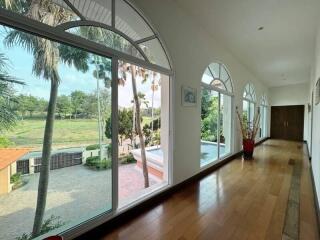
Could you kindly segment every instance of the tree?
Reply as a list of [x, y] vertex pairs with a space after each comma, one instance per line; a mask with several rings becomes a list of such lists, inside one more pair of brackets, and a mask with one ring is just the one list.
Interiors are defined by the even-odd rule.
[[143, 97], [140, 93], [140, 97], [139, 99], [139, 94], [137, 88], [137, 77], [139, 77], [143, 79], [142, 83], [146, 81], [149, 75], [147, 71], [144, 69], [140, 67], [130, 64], [122, 62], [120, 62], [119, 67], [120, 72], [119, 79], [119, 83], [124, 85], [126, 82], [128, 77], [131, 78], [132, 88], [134, 101], [135, 117], [135, 126], [139, 139], [141, 153], [142, 167], [144, 178], [144, 184], [145, 188], [149, 188], [149, 180], [147, 164], [146, 156], [145, 143], [143, 132], [140, 119], [141, 119], [141, 112], [140, 108], [141, 104], [140, 98]]
[[[58, 87], [61, 80], [58, 70], [59, 61], [70, 65], [74, 65], [78, 70], [85, 71], [89, 70], [86, 62], [87, 58], [83, 58], [84, 51], [73, 49], [74, 52], [66, 52], [70, 47], [58, 44], [58, 43], [17, 30], [10, 30], [5, 39], [5, 43], [8, 47], [12, 47], [16, 45], [20, 45], [33, 55], [34, 59], [33, 64], [33, 74], [50, 81], [50, 93], [44, 133], [42, 153], [42, 158], [39, 181], [38, 190], [37, 202], [33, 228], [32, 233], [32, 237], [36, 237], [40, 235], [42, 226], [46, 203], [49, 178], [50, 163], [53, 131], [55, 112], [57, 99]], [[74, 15], [63, 7], [53, 4], [48, 0], [32, 0], [26, 1], [27, 7], [22, 7], [18, 10], [24, 15], [39, 22], [52, 26], [56, 26], [64, 22], [71, 21]], [[16, 0], [5, 0], [5, 6], [11, 8], [19, 7], [18, 5], [20, 1]]]
[[12, 77], [7, 73], [8, 65], [8, 59], [3, 55], [5, 54], [0, 53], [0, 133], [4, 130], [6, 130], [15, 125], [17, 117], [17, 116], [14, 110], [14, 107], [17, 101], [18, 100], [14, 97], [13, 96], [13, 90], [11, 86], [13, 84], [23, 84], [22, 82], [18, 81], [13, 77]]
[[83, 92], [78, 90], [71, 93], [71, 102], [73, 110], [74, 117], [75, 117], [76, 119], [78, 114], [83, 112], [84, 102], [85, 104], [86, 98], [86, 94]]
[[39, 105], [38, 104], [38, 99], [36, 97], [29, 95], [30, 96], [26, 96], [26, 109], [29, 113], [29, 116], [32, 117], [33, 112], [37, 110]]
[[63, 115], [65, 119], [69, 114], [71, 117], [72, 109], [72, 105], [69, 97], [65, 95], [60, 95], [62, 96], [58, 96], [57, 101], [57, 112], [59, 115]]

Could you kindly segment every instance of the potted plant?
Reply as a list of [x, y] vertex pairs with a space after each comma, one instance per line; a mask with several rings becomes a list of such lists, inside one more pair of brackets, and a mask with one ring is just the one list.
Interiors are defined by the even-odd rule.
[[254, 122], [250, 122], [246, 117], [241, 117], [240, 114], [237, 109], [237, 114], [240, 125], [242, 137], [244, 159], [247, 160], [251, 160], [253, 159], [253, 155], [255, 143], [255, 138], [258, 132], [259, 128], [260, 117], [260, 113], [258, 112], [253, 121]]

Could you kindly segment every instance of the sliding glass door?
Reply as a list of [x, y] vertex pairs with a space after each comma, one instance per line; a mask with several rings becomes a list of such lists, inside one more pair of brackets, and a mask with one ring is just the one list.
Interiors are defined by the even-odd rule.
[[119, 65], [118, 107], [119, 118], [118, 149], [119, 158], [118, 165], [118, 190], [119, 208], [124, 207], [142, 198], [168, 184], [168, 165], [169, 143], [169, 108], [170, 98], [168, 98], [169, 92], [169, 77], [163, 74], [140, 67], [136, 65], [119, 61]]
[[220, 63], [211, 63], [206, 69], [202, 77], [201, 104], [201, 149], [200, 166], [203, 167], [213, 163], [231, 154], [232, 152], [232, 110], [233, 90], [231, 78], [225, 66]]
[[[0, 47], [3, 58], [3, 63], [8, 65], [6, 73], [14, 83], [2, 83], [10, 89], [12, 103], [10, 110], [15, 117], [15, 124], [11, 126], [11, 130], [1, 132], [2, 138], [8, 139], [8, 147], [14, 146], [14, 148], [2, 149], [4, 155], [11, 156], [9, 164], [0, 169], [0, 175], [11, 180], [7, 183], [0, 181], [0, 216], [1, 220], [0, 229], [0, 239], [28, 239], [34, 236], [59, 232], [71, 228], [100, 214], [110, 212], [112, 208], [112, 174], [112, 137], [104, 133], [111, 127], [111, 122], [106, 120], [113, 117], [116, 112], [112, 112], [113, 95], [111, 70], [112, 60], [80, 49], [32, 35], [12, 28], [0, 26]], [[29, 41], [30, 46], [18, 41], [10, 42], [12, 36]], [[41, 233], [35, 233], [33, 229], [40, 224]], [[53, 53], [53, 57], [51, 65], [45, 62]]]

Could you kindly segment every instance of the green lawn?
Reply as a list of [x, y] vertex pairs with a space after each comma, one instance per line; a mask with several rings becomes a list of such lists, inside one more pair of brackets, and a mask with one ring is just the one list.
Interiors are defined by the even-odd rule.
[[[83, 119], [79, 120], [55, 120], [53, 142], [54, 147], [86, 146], [87, 144], [97, 143], [98, 139], [98, 127], [97, 120], [93, 119]], [[17, 146], [28, 146], [37, 148], [41, 147], [42, 143], [45, 121], [43, 120], [24, 120], [18, 122], [16, 127], [5, 135]]]

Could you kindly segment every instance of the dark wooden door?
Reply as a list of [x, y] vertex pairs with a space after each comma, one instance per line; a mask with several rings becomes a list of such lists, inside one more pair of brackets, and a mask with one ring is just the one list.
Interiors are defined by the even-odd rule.
[[279, 139], [283, 139], [297, 141], [303, 141], [304, 119], [304, 105], [298, 106], [277, 106], [271, 108], [271, 138]]

